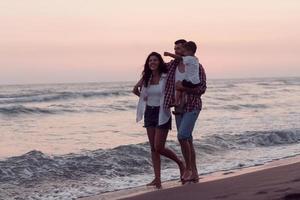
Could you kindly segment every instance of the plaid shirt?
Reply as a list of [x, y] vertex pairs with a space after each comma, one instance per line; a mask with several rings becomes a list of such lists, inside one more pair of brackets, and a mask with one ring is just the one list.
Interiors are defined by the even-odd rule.
[[[201, 110], [202, 108], [202, 104], [201, 95], [205, 93], [206, 89], [206, 76], [205, 71], [202, 65], [199, 62], [199, 71], [200, 85], [195, 88], [193, 92], [194, 93], [187, 93], [187, 102], [185, 110], [185, 112], [190, 112], [194, 110]], [[175, 100], [175, 78], [176, 70], [179, 64], [180, 64], [180, 60], [176, 59], [168, 63], [168, 68], [169, 70], [166, 85], [165, 92], [164, 105], [164, 109], [168, 109], [169, 108], [174, 104]]]

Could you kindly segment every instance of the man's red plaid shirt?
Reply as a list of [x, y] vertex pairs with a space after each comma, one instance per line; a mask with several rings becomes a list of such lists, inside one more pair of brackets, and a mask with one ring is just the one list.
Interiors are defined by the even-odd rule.
[[[187, 93], [187, 104], [185, 110], [185, 112], [190, 112], [194, 110], [201, 110], [202, 108], [202, 104], [201, 95], [205, 93], [206, 89], [206, 76], [205, 71], [202, 65], [200, 63], [199, 66], [199, 71], [200, 85], [193, 89], [193, 93]], [[169, 108], [174, 104], [175, 98], [175, 77], [176, 69], [180, 63], [181, 62], [177, 59], [171, 61], [168, 65], [169, 70], [166, 85], [165, 92], [164, 105], [164, 109], [168, 109]]]

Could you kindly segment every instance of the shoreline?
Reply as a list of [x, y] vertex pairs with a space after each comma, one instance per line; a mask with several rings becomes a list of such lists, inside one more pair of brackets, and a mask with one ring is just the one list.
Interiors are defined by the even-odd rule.
[[[300, 177], [300, 155], [293, 156], [274, 160], [262, 165], [260, 165], [232, 170], [220, 171], [200, 176], [200, 182], [197, 184], [188, 184], [192, 187], [196, 187], [203, 184], [211, 184], [229, 180], [233, 178], [239, 178], [243, 176], [248, 176], [250, 177], [256, 173], [263, 173], [267, 172], [271, 170], [282, 168], [288, 168], [295, 165], [299, 165], [299, 179]], [[148, 196], [152, 194], [163, 193], [168, 193], [169, 190], [175, 191], [181, 188], [185, 188], [187, 185], [182, 186], [178, 180], [172, 180], [170, 181], [162, 182], [163, 188], [162, 190], [158, 190], [152, 187], [141, 186], [137, 187], [119, 190], [86, 197], [77, 198], [77, 200], [113, 200], [126, 198], [131, 199], [136, 199], [139, 197], [144, 200], [144, 196]], [[154, 197], [157, 198], [157, 196]]]

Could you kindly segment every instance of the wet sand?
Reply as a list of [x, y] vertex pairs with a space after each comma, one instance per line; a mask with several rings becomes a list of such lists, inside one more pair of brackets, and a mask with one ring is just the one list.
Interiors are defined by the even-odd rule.
[[106, 199], [147, 200], [178, 200], [182, 199], [187, 200], [193, 199], [214, 200], [220, 199], [235, 200], [300, 200], [300, 156], [271, 162], [265, 165], [248, 168], [240, 170], [233, 170], [225, 172], [220, 172], [204, 176], [201, 177], [200, 183], [196, 184], [188, 184], [181, 186], [178, 181], [171, 181], [163, 183], [164, 190], [156, 190], [153, 188], [141, 187], [124, 190], [83, 198], [78, 198], [81, 200], [102, 200]]

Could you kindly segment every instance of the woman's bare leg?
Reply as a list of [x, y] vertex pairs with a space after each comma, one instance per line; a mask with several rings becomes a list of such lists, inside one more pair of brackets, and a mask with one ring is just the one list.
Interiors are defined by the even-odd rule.
[[156, 129], [154, 128], [147, 128], [147, 133], [151, 149], [151, 154], [154, 171], [155, 177], [153, 181], [150, 183], [146, 185], [151, 186], [155, 186], [158, 188], [162, 187], [161, 186], [160, 169], [160, 157], [159, 153], [155, 150], [155, 143]]
[[184, 163], [183, 163], [173, 151], [168, 148], [165, 147], [166, 140], [168, 135], [168, 129], [156, 129], [155, 139], [154, 146], [155, 151], [156, 151], [160, 154], [176, 162], [180, 170], [180, 176], [182, 176], [185, 169]]

